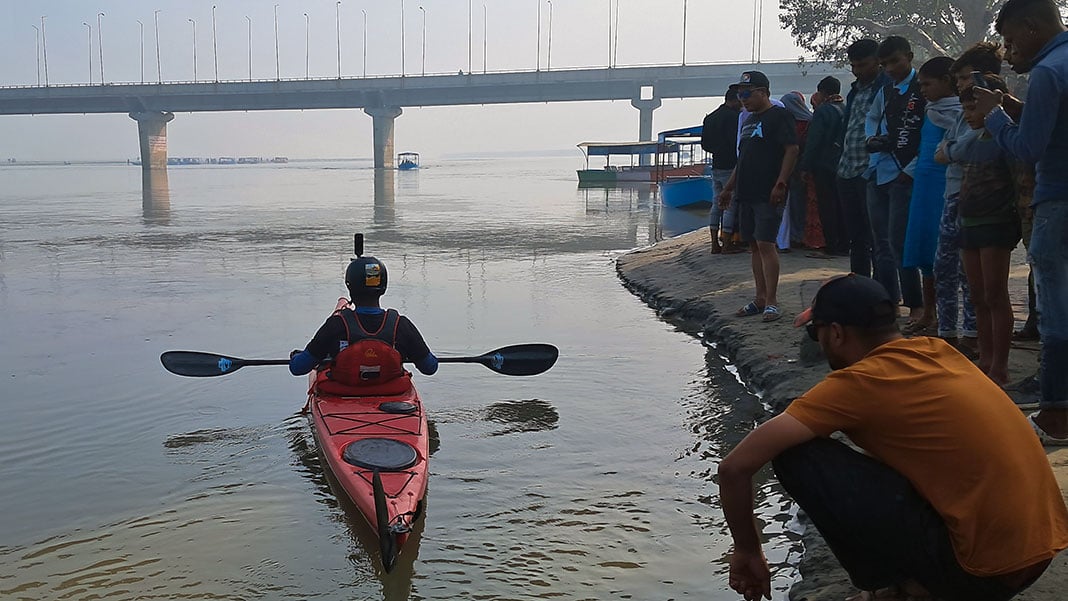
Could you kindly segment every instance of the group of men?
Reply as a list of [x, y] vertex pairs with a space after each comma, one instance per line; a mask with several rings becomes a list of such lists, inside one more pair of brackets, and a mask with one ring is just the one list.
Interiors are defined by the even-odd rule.
[[[748, 600], [770, 597], [770, 577], [753, 514], [752, 476], [770, 461], [781, 483], [812, 520], [860, 592], [856, 599], [1005, 600], [1036, 582], [1058, 552], [1068, 547], [1068, 513], [1042, 444], [1068, 444], [1068, 34], [1055, 0], [1007, 0], [995, 20], [1011, 69], [1030, 74], [1025, 104], [981, 83], [990, 79], [980, 71], [965, 103], [971, 127], [985, 143], [1034, 168], [1033, 225], [1028, 252], [1035, 283], [1041, 348], [1040, 411], [1027, 418], [996, 381], [942, 338], [902, 335], [897, 323], [902, 296], [920, 293], [900, 274], [902, 204], [907, 208], [910, 180], [898, 155], [926, 117], [914, 109], [918, 96], [909, 54], [893, 44], [862, 40], [850, 45], [848, 56], [855, 78], [846, 100], [836, 184], [849, 243], [852, 273], [827, 280], [796, 322], [821, 349], [833, 372], [778, 415], [756, 428], [719, 464], [720, 499], [735, 544], [730, 561], [729, 585]], [[736, 200], [742, 238], [751, 245], [756, 296], [739, 314], [752, 314], [774, 302], [778, 263], [770, 261], [774, 228], [797, 154], [796, 143], [771, 104], [768, 78], [750, 71], [735, 89], [747, 112], [732, 173], [722, 180], [721, 199]], [[896, 114], [872, 123], [870, 116], [875, 111]], [[872, 142], [883, 135], [891, 146]]]

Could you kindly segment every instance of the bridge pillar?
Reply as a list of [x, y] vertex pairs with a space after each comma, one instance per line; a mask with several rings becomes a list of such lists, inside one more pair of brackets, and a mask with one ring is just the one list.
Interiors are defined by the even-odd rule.
[[165, 170], [167, 165], [167, 123], [175, 118], [172, 112], [132, 112], [128, 115], [138, 123], [141, 162], [143, 173], [147, 173], [151, 170], [160, 169]]
[[394, 168], [394, 121], [402, 112], [401, 107], [369, 107], [364, 109], [364, 112], [372, 117], [373, 121], [374, 165], [375, 169]]
[[[631, 99], [631, 105], [639, 110], [639, 141], [645, 142], [653, 140], [653, 111], [661, 106], [662, 103], [660, 98], [655, 97], [650, 99]], [[640, 165], [649, 165], [652, 159], [647, 155], [640, 155]]]

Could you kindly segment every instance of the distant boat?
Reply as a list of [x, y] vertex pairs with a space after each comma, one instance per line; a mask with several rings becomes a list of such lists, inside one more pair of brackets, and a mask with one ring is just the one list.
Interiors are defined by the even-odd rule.
[[272, 163], [276, 163], [281, 164], [288, 163], [289, 160], [288, 157], [280, 156], [276, 156], [269, 161]]
[[259, 157], [241, 157], [237, 159], [237, 164], [258, 164], [262, 162], [262, 159]]
[[223, 165], [233, 165], [238, 161], [233, 157], [219, 157], [218, 164]]
[[410, 170], [419, 169], [420, 165], [420, 158], [418, 153], [412, 152], [405, 152], [397, 154], [397, 164], [396, 168], [399, 170]]

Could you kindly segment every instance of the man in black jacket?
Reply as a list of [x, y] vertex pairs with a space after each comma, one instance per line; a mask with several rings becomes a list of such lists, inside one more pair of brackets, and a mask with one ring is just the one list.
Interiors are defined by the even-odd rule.
[[799, 164], [803, 177], [811, 178], [816, 189], [820, 220], [825, 241], [825, 255], [849, 256], [849, 240], [845, 233], [841, 208], [838, 201], [837, 180], [837, 170], [842, 151], [842, 143], [845, 130], [845, 103], [841, 93], [841, 81], [832, 76], [827, 76], [818, 83], [817, 92], [825, 99], [815, 111], [809, 126], [805, 148]]
[[725, 245], [729, 248], [733, 247], [732, 236], [735, 229], [735, 207], [733, 203], [726, 209], [720, 209], [718, 198], [736, 165], [737, 159], [737, 143], [738, 121], [741, 105], [737, 94], [738, 84], [732, 84], [727, 91], [722, 105], [704, 118], [701, 139], [701, 147], [712, 156], [711, 174], [716, 198], [713, 202], [710, 211], [711, 252], [715, 255], [723, 251], [720, 242], [719, 232], [722, 226]]

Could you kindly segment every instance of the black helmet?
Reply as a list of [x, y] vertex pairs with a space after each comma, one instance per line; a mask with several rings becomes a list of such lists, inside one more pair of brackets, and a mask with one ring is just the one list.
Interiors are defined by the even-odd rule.
[[373, 256], [362, 256], [352, 260], [346, 270], [345, 279], [350, 294], [353, 298], [371, 296], [381, 296], [387, 290], [387, 271], [385, 265]]

